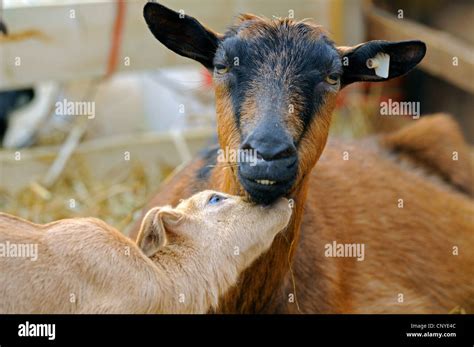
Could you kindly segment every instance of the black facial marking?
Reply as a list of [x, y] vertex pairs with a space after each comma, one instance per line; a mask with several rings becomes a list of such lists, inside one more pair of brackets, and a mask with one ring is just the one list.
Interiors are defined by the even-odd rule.
[[[268, 112], [273, 113], [267, 117], [284, 117], [288, 112], [289, 104], [295, 104], [295, 111], [302, 120], [305, 130], [322, 105], [326, 90], [323, 85], [325, 76], [332, 73], [342, 73], [342, 68], [340, 58], [332, 42], [324, 36], [316, 37], [313, 30], [309, 25], [303, 23], [291, 24], [284, 22], [263, 23], [256, 28], [249, 28], [256, 31], [256, 35], [247, 34], [243, 37], [236, 36], [240, 28], [232, 28], [226, 33], [222, 42], [217, 51], [214, 63], [226, 63], [231, 69], [226, 79], [232, 102], [237, 127], [240, 129], [242, 106], [247, 97], [254, 97], [258, 100], [256, 112]], [[235, 57], [238, 57], [239, 66], [233, 66]]]

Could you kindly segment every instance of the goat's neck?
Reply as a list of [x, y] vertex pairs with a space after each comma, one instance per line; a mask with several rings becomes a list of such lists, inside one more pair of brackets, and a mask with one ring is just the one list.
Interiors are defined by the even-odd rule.
[[238, 270], [233, 257], [225, 257], [210, 250], [199, 250], [191, 245], [184, 245], [180, 243], [168, 245], [165, 250], [159, 252], [151, 258], [155, 265], [155, 284], [153, 306], [152, 311], [162, 313], [206, 313], [209, 309], [217, 306], [219, 296], [226, 292], [236, 281], [238, 277]]

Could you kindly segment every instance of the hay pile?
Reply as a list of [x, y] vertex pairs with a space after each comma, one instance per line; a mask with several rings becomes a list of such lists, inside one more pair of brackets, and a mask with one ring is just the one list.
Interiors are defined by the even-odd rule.
[[148, 177], [144, 168], [139, 163], [135, 163], [127, 170], [123, 168], [114, 169], [107, 175], [108, 179], [100, 179], [91, 175], [90, 169], [74, 156], [68, 164], [56, 183], [49, 190], [37, 182], [33, 182], [15, 195], [9, 194], [5, 191], [0, 191], [0, 211], [10, 213], [37, 223], [46, 223], [63, 218], [82, 217], [98, 217], [128, 235], [133, 222], [140, 217], [142, 209], [152, 195], [157, 189], [161, 181], [172, 172], [172, 168], [160, 168], [158, 177]]

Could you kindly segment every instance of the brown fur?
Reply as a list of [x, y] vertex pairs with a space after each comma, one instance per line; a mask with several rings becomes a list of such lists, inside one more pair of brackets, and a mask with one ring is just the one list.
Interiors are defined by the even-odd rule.
[[[382, 144], [393, 151], [402, 159], [414, 161], [420, 166], [440, 176], [445, 180], [456, 187], [460, 190], [472, 196], [474, 195], [474, 161], [471, 159], [470, 148], [463, 138], [462, 133], [457, 123], [448, 114], [437, 114], [430, 117], [424, 117], [413, 126], [404, 128], [392, 134], [389, 134], [383, 138]], [[459, 160], [453, 160], [454, 154], [457, 154]]]
[[[454, 185], [468, 191], [465, 187], [473, 184], [465, 144], [456, 126], [446, 126], [444, 117], [421, 122], [394, 134], [355, 142], [330, 141], [325, 151], [331, 117], [341, 82], [333, 88], [325, 88], [322, 105], [312, 119], [298, 145], [299, 166], [297, 180], [288, 195], [295, 200], [295, 211], [286, 232], [276, 237], [271, 248], [240, 276], [239, 284], [222, 297], [217, 311], [234, 313], [275, 312], [335, 313], [340, 312], [445, 313], [459, 304], [468, 311], [474, 310], [474, 255], [470, 250], [474, 246], [473, 221], [474, 204], [468, 196], [454, 190]], [[206, 164], [198, 160], [161, 189], [160, 196], [153, 199], [153, 203], [175, 203], [197, 189], [211, 188], [233, 194], [247, 195], [237, 180], [235, 163], [218, 163], [207, 180], [197, 179], [195, 171]], [[239, 148], [241, 132], [257, 123], [261, 113], [255, 111], [264, 100], [256, 100], [255, 93], [248, 92], [242, 104], [240, 129], [237, 128], [227, 85], [215, 77], [219, 146], [226, 150]], [[231, 31], [248, 40], [265, 33], [266, 28], [276, 25], [283, 27], [304, 24], [287, 20], [271, 20], [245, 15]], [[324, 246], [334, 241], [341, 243], [363, 243], [366, 247], [366, 259], [360, 262], [353, 258], [325, 258]], [[277, 59], [258, 70], [260, 84], [251, 86], [253, 91], [266, 91], [265, 78], [284, 78], [289, 69], [279, 70]], [[301, 132], [299, 120], [287, 113], [287, 131], [295, 138]], [[422, 58], [424, 51], [417, 43], [418, 50], [400, 49], [408, 63], [412, 53]], [[452, 166], [446, 155], [452, 152], [452, 144], [460, 152], [460, 162]], [[271, 104], [293, 102], [298, 113], [299, 101], [271, 99], [277, 93], [267, 93]], [[314, 40], [320, 36], [319, 28], [313, 25]], [[356, 46], [349, 49], [340, 48], [338, 52], [355, 52]], [[269, 60], [282, 52], [266, 52]], [[358, 77], [349, 76], [344, 83], [356, 81]], [[445, 139], [439, 143], [433, 129]], [[404, 200], [404, 208], [398, 208], [399, 198]], [[362, 74], [358, 80], [375, 79]], [[409, 165], [400, 156], [410, 159], [415, 164]], [[453, 255], [453, 247], [459, 247], [459, 255]], [[343, 160], [344, 151], [350, 154], [349, 160]], [[398, 301], [402, 293], [404, 302]], [[403, 62], [398, 68], [403, 72]], [[268, 70], [271, 64], [276, 70]]]
[[38, 244], [38, 258], [34, 261], [24, 257], [0, 257], [0, 313], [204, 313], [209, 309], [217, 306], [218, 298], [237, 282], [239, 273], [248, 266], [269, 247], [276, 234], [285, 227], [291, 214], [287, 199], [282, 199], [272, 208], [263, 208], [243, 202], [241, 198], [229, 196], [217, 205], [208, 205], [209, 198], [216, 192], [204, 191], [183, 202], [174, 209], [169, 207], [155, 208], [148, 212], [142, 224], [137, 243], [151, 258], [147, 258], [136, 244], [102, 221], [93, 218], [65, 219], [41, 226], [7, 214], [0, 213], [0, 243], [5, 244]]
[[[238, 312], [377, 313], [446, 313], [459, 304], [470, 313], [474, 311], [474, 286], [470, 279], [474, 278], [474, 257], [470, 251], [474, 246], [473, 227], [474, 205], [468, 197], [454, 191], [448, 183], [427, 179], [423, 170], [408, 168], [394, 160], [378, 142], [386, 139], [375, 138], [364, 142], [346, 142], [330, 141], [320, 160], [308, 179], [300, 185], [303, 191], [296, 195], [296, 209], [285, 236], [278, 235], [269, 251], [244, 272], [238, 286], [229, 291], [219, 305], [219, 312]], [[324, 244], [334, 242], [365, 243], [367, 255], [363, 263], [351, 258], [328, 258], [324, 256]], [[171, 203], [186, 195], [190, 187], [196, 185], [191, 170], [182, 172], [190, 175], [182, 186], [170, 184], [162, 188], [160, 198]], [[293, 260], [294, 283], [288, 262], [298, 242], [298, 249]], [[295, 287], [299, 308], [288, 300]], [[350, 161], [341, 160], [343, 151], [349, 151]], [[397, 207], [399, 197], [404, 200], [404, 209]], [[212, 174], [217, 177], [224, 168], [216, 168]], [[404, 294], [404, 303], [397, 302], [399, 293]], [[459, 247], [459, 255], [453, 255], [453, 246]], [[299, 218], [301, 224], [301, 234], [296, 232]], [[306, 198], [304, 213], [300, 207]], [[292, 239], [296, 242], [290, 248]], [[218, 184], [210, 184], [216, 189]]]

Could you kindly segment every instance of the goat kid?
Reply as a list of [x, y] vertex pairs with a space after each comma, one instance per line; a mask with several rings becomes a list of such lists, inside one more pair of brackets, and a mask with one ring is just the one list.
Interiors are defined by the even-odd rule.
[[288, 199], [279, 199], [271, 208], [249, 204], [241, 198], [205, 190], [180, 203], [176, 208], [166, 207], [150, 209], [143, 220], [136, 244], [100, 219], [89, 218], [64, 219], [41, 226], [11, 215], [0, 213], [0, 282], [0, 313], [203, 313], [217, 306], [219, 297], [235, 284], [240, 273], [260, 255], [269, 248], [276, 234], [288, 224], [291, 214]]

